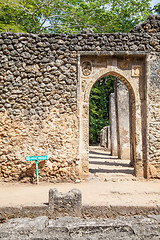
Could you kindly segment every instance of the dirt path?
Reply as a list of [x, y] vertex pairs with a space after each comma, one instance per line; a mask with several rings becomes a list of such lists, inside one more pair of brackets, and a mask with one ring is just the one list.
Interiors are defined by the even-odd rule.
[[124, 180], [122, 181], [131, 180], [136, 180], [136, 178], [134, 176], [134, 174], [133, 167], [130, 167], [130, 160], [122, 160], [115, 156], [111, 156], [109, 151], [105, 150], [103, 149], [105, 148], [97, 147], [90, 147], [89, 163], [90, 169], [90, 177], [96, 177], [101, 180], [104, 181], [104, 180], [107, 181], [113, 180], [118, 181]]
[[129, 160], [122, 161], [112, 157], [101, 149], [91, 148], [90, 155], [90, 175], [88, 180], [77, 183], [61, 183], [57, 184], [49, 183], [40, 183], [39, 185], [16, 183], [0, 183], [0, 207], [5, 206], [33, 205], [42, 205], [48, 202], [48, 193], [50, 188], [56, 188], [60, 191], [64, 193], [72, 189], [73, 188], [77, 188], [81, 190], [83, 198], [83, 205], [102, 205], [110, 206], [108, 205], [117, 206], [153, 206], [160, 205], [160, 180], [152, 180], [138, 179], [133, 176], [133, 169], [129, 165]]

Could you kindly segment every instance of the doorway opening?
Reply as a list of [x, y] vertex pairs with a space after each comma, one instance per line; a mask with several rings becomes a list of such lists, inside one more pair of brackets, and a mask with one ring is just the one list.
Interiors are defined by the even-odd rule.
[[110, 178], [120, 177], [125, 178], [133, 178], [134, 172], [133, 165], [134, 167], [134, 148], [135, 150], [134, 134], [133, 105], [131, 97], [130, 92], [126, 85], [116, 77], [111, 75], [108, 75], [103, 77], [94, 84], [90, 92], [89, 103], [89, 170], [91, 177]]

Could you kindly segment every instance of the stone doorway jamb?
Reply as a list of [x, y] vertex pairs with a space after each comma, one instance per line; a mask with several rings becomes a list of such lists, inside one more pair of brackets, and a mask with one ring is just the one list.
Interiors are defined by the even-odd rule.
[[[127, 86], [129, 90], [131, 95], [132, 109], [132, 123], [133, 121], [132, 129], [134, 148], [134, 172], [137, 177], [144, 177], [144, 166], [145, 166], [143, 157], [144, 155], [144, 150], [142, 137], [143, 128], [142, 124], [143, 110], [141, 92], [142, 92], [141, 85], [142, 80], [146, 83], [145, 68], [145, 63], [136, 63], [136, 56], [141, 56], [145, 59], [146, 55], [143, 53], [123, 53], [125, 52], [115, 53], [105, 52], [98, 54], [95, 52], [81, 52], [78, 56], [78, 84], [77, 91], [79, 122], [79, 142], [78, 159], [77, 170], [80, 178], [84, 178], [88, 176], [89, 172], [89, 98], [91, 89], [95, 83], [103, 77], [109, 75], [115, 76], [120, 80]], [[131, 61], [133, 57], [134, 61]]]

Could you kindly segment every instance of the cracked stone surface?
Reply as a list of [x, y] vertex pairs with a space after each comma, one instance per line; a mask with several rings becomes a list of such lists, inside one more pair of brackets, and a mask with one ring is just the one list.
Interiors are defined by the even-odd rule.
[[43, 239], [48, 240], [74, 240], [72, 239], [81, 240], [88, 240], [92, 239], [95, 240], [100, 239], [98, 240], [108, 239], [117, 240], [121, 239], [126, 240], [130, 239], [133, 240], [146, 240], [152, 239], [156, 240], [160, 239], [160, 230], [159, 226], [160, 220], [160, 215], [148, 215], [148, 218], [138, 215], [133, 217], [122, 217], [115, 219], [85, 219], [69, 217], [58, 218], [54, 220], [53, 219], [49, 219], [45, 216], [33, 219], [27, 218], [12, 219], [0, 225], [0, 239], [9, 240], [24, 240], [22, 239], [41, 240]]

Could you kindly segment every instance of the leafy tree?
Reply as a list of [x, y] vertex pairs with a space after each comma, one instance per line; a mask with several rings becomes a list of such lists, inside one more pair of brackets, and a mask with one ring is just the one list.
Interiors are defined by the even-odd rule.
[[[61, 26], [61, 30], [67, 32], [78, 32], [85, 28], [92, 28], [93, 31], [98, 33], [105, 32], [128, 32], [134, 25], [139, 23], [145, 19], [151, 12], [150, 0], [109, 0], [111, 1], [105, 0], [73, 0], [69, 1], [66, 9], [64, 9], [63, 13], [65, 17], [62, 20], [63, 25]], [[70, 13], [69, 16], [66, 14]]]
[[103, 127], [107, 125], [109, 125], [109, 96], [112, 91], [113, 93], [114, 87], [114, 81], [115, 77], [111, 76], [108, 76], [101, 79], [97, 82], [94, 85], [91, 90], [89, 102], [89, 136], [90, 144], [96, 144], [100, 139], [100, 132]]
[[[0, 14], [0, 30], [8, 30], [16, 32], [18, 31], [23, 32], [35, 33], [46, 32], [48, 28], [49, 30], [47, 31], [53, 32], [57, 32], [54, 28], [59, 20], [59, 16], [61, 15], [62, 9], [64, 6], [61, 1], [55, 0], [13, 0], [5, 1], [7, 0], [2, 0], [2, 2], [0, 6], [1, 13]], [[53, 27], [51, 23], [50, 25], [51, 20], [52, 18]]]
[[154, 6], [153, 10], [157, 13], [160, 14], [160, 3], [158, 3], [158, 4]]
[[[26, 32], [38, 33], [47, 31], [52, 32], [67, 32], [76, 33], [80, 31], [84, 28], [92, 28], [94, 32], [127, 32], [136, 24], [142, 21], [151, 13], [150, 0], [89, 0], [21, 0], [1, 0], [0, 9], [1, 7], [0, 20], [0, 24], [4, 26], [4, 30], [7, 30], [9, 27], [13, 32], [18, 30]], [[13, 28], [14, 23], [16, 27]]]
[[15, 32], [20, 32], [25, 31], [20, 23], [21, 14], [19, 10], [18, 12], [18, 9], [14, 9], [10, 4], [8, 4], [6, 0], [2, 0], [2, 2], [0, 2], [0, 32], [10, 31]]

